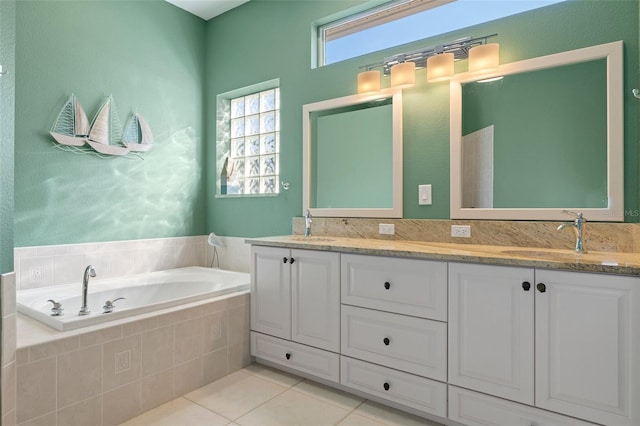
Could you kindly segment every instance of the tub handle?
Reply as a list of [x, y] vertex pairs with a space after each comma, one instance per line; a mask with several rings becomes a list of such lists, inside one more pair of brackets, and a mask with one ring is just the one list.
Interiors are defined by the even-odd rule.
[[62, 316], [64, 315], [63, 310], [64, 312], [64, 309], [60, 303], [52, 299], [50, 299], [46, 302], [50, 302], [54, 305], [51, 309], [51, 316]]
[[111, 301], [112, 300], [107, 300], [104, 305], [103, 308], [103, 313], [112, 313], [115, 308], [115, 303], [116, 301], [126, 299], [125, 297], [119, 297], [115, 299]]

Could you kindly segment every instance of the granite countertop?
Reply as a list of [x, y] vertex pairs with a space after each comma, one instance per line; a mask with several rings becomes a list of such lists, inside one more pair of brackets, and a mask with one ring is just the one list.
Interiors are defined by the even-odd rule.
[[640, 253], [598, 252], [576, 253], [569, 249], [546, 249], [527, 247], [517, 247], [445, 243], [399, 240], [390, 240], [320, 236], [305, 237], [301, 235], [289, 235], [250, 239], [245, 240], [248, 244], [265, 246], [332, 251], [336, 252], [400, 257], [514, 266], [590, 272], [609, 273], [628, 275], [640, 275]]

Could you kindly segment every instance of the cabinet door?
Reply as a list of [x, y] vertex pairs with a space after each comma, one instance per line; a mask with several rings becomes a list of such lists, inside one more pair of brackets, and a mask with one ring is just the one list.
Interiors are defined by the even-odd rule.
[[536, 284], [545, 284], [544, 293], [536, 288], [536, 406], [608, 425], [640, 425], [640, 419], [640, 335], [640, 278], [607, 275], [554, 271], [536, 270]]
[[449, 263], [449, 383], [533, 405], [534, 380], [534, 273], [533, 269]]
[[295, 261], [291, 264], [292, 308], [292, 340], [301, 343], [339, 353], [340, 345], [340, 277], [339, 273], [340, 263], [340, 254], [336, 253], [305, 250], [292, 250], [291, 256]]
[[291, 339], [290, 280], [291, 266], [289, 262], [290, 256], [289, 249], [253, 246], [252, 250], [251, 275], [251, 329], [286, 339]]

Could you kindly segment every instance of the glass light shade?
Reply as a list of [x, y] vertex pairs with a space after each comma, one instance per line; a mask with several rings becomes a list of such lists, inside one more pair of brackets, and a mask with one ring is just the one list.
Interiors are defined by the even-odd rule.
[[427, 58], [427, 82], [436, 82], [450, 79], [454, 74], [454, 53], [444, 53], [437, 55], [431, 56]]
[[469, 72], [480, 72], [494, 70], [499, 67], [499, 43], [489, 43], [483, 45], [475, 46], [469, 50], [468, 62]]
[[391, 69], [391, 87], [407, 87], [411, 86], [415, 84], [415, 62], [405, 62], [394, 65]]
[[357, 77], [357, 92], [360, 94], [367, 93], [371, 93], [375, 92], [380, 91], [381, 85], [380, 81], [381, 77], [379, 70], [372, 70], [368, 71], [360, 72]]

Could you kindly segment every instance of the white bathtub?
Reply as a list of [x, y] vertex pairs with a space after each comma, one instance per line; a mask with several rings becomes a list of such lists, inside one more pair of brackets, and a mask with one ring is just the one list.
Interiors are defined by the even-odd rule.
[[[78, 312], [81, 306], [82, 282], [70, 285], [49, 287], [17, 292], [17, 311], [61, 331], [71, 330], [113, 320], [131, 316], [227, 294], [250, 289], [250, 276], [246, 273], [199, 267], [186, 267], [119, 278], [102, 280], [94, 279], [89, 283], [88, 294], [88, 306], [91, 311], [89, 315], [79, 317]], [[64, 311], [62, 316], [51, 316], [52, 303], [48, 299], [61, 303]], [[103, 307], [106, 301], [112, 301], [120, 296], [126, 299], [115, 302], [115, 309], [110, 313], [103, 313]]]

